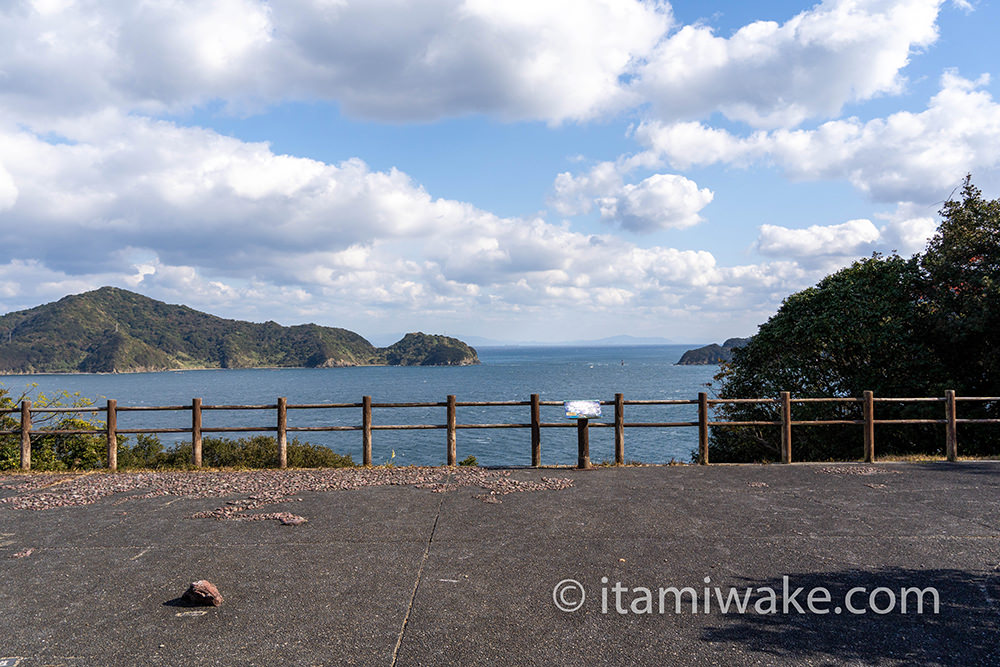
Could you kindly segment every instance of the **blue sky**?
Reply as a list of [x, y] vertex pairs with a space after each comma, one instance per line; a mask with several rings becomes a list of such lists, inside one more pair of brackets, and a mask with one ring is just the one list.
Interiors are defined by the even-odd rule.
[[643, 2], [636, 0], [481, 1], [314, 0], [292, 3], [227, 0], [212, 3], [39, 0], [0, 4], [0, 311], [16, 310], [109, 283], [232, 318], [343, 326], [374, 338], [414, 330], [515, 341], [559, 341], [628, 334], [699, 343], [752, 334], [789, 294], [872, 252], [918, 253], [936, 226], [938, 208], [968, 172], [990, 198], [1000, 195], [999, 9], [993, 0], [827, 0], [823, 2]]

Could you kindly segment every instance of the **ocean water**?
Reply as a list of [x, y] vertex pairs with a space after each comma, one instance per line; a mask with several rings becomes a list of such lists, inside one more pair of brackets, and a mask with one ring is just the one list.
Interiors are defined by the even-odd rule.
[[[0, 376], [0, 383], [15, 397], [33, 383], [45, 394], [66, 389], [101, 403], [107, 398], [115, 398], [120, 406], [189, 405], [193, 397], [201, 397], [205, 405], [274, 404], [278, 396], [286, 396], [290, 404], [360, 402], [363, 395], [371, 395], [374, 402], [443, 402], [450, 393], [459, 401], [528, 400], [532, 393], [539, 393], [543, 402], [581, 399], [612, 400], [618, 391], [628, 399], [694, 399], [717, 371], [716, 366], [674, 366], [688, 345], [629, 347], [514, 347], [478, 349], [481, 365], [468, 367], [370, 367], [315, 369], [208, 370], [108, 375], [56, 375]], [[473, 454], [481, 465], [530, 465], [530, 429], [474, 429], [457, 431], [458, 460]], [[373, 436], [373, 463], [436, 465], [446, 461], [445, 430], [419, 431], [374, 431]], [[697, 428], [638, 428], [625, 430], [625, 459], [653, 463], [688, 461], [697, 444]], [[576, 430], [571, 428], [542, 429], [542, 464], [571, 464], [576, 462]], [[530, 407], [458, 407], [457, 423], [529, 423]], [[360, 409], [289, 410], [288, 426], [360, 425]], [[446, 411], [442, 408], [375, 408], [374, 424], [444, 424]], [[120, 412], [118, 428], [190, 427], [189, 412]], [[204, 411], [203, 427], [248, 426], [274, 426], [275, 411]], [[626, 421], [696, 421], [698, 408], [691, 406], [626, 406]], [[306, 441], [324, 444], [361, 462], [361, 432], [289, 434]], [[593, 428], [590, 433], [591, 461], [614, 461], [613, 428]], [[562, 408], [542, 406], [542, 422], [566, 422]], [[613, 407], [605, 406], [601, 421], [613, 423]], [[168, 443], [184, 437], [166, 434], [161, 438]]]

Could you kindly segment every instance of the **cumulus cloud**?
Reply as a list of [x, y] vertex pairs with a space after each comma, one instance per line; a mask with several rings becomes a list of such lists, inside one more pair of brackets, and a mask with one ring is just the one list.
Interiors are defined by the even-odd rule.
[[595, 206], [595, 198], [620, 191], [624, 186], [621, 165], [608, 161], [597, 164], [585, 173], [575, 175], [568, 172], [561, 173], [556, 177], [549, 203], [558, 213], [569, 216], [589, 213]]
[[[64, 126], [67, 140], [54, 144], [26, 130], [0, 133], [0, 151], [18, 188], [17, 200], [0, 213], [0, 263], [0, 290], [1, 304], [13, 308], [110, 283], [232, 316], [278, 318], [293, 322], [309, 318], [346, 326], [362, 315], [372, 320], [405, 313], [408, 321], [418, 317], [534, 318], [555, 305], [629, 314], [701, 309], [743, 302], [763, 309], [776, 292], [799, 287], [809, 271], [789, 272], [781, 262], [754, 268], [718, 266], [710, 251], [638, 246], [614, 235], [585, 234], [540, 218], [503, 218], [462, 202], [433, 198], [400, 170], [374, 171], [358, 159], [334, 165], [275, 153], [265, 144], [244, 142], [203, 129], [181, 127], [169, 122], [106, 114], [92, 122]], [[690, 218], [712, 195], [683, 178], [659, 175], [622, 189], [620, 209], [637, 220], [676, 224]], [[14, 233], [27, 226], [33, 234]]]
[[623, 182], [625, 175], [635, 167], [627, 159], [616, 162], [601, 162], [587, 172], [575, 175], [567, 172], [559, 174], [555, 180], [549, 203], [556, 211], [564, 215], [588, 214], [596, 205], [604, 222], [635, 232], [646, 232], [674, 228], [685, 228], [703, 222], [699, 212], [713, 200], [715, 194], [708, 188], [699, 188], [694, 181], [676, 174], [655, 174], [635, 184]]
[[855, 256], [869, 254], [880, 237], [879, 229], [868, 219], [857, 219], [834, 225], [815, 225], [800, 229], [793, 229], [775, 225], [766, 224], [761, 226], [756, 246], [761, 255], [803, 258], [846, 256]]
[[[653, 76], [648, 84], [659, 107], [683, 114], [685, 106], [699, 104], [702, 116], [705, 109], [717, 109], [730, 118], [760, 126], [790, 126], [810, 117], [836, 115], [845, 103], [899, 91], [903, 82], [899, 73], [908, 62], [911, 52], [936, 40], [937, 32], [935, 23], [940, 2], [933, 0], [876, 1], [828, 0], [779, 26], [773, 22], [755, 22], [739, 30], [728, 40], [719, 39], [703, 28], [687, 27], [662, 46], [657, 59], [664, 63], [665, 76]], [[670, 67], [672, 60], [690, 57], [686, 67]], [[690, 62], [692, 55], [697, 55], [698, 62]]]
[[13, 206], [18, 197], [18, 189], [11, 175], [4, 167], [3, 163], [0, 161], [0, 212]]
[[857, 219], [830, 225], [813, 225], [802, 228], [791, 228], [779, 225], [765, 224], [761, 226], [754, 247], [762, 256], [793, 261], [798, 266], [826, 271], [833, 271], [863, 256], [876, 252], [897, 252], [905, 257], [923, 250], [936, 231], [937, 223], [934, 218], [927, 216], [914, 217], [915, 206], [903, 203], [895, 211], [879, 216], [887, 222], [880, 227], [869, 219]]
[[321, 14], [312, 7], [293, 16], [282, 16], [277, 26], [296, 47], [300, 59], [309, 64], [303, 84], [341, 102], [352, 113], [383, 118], [435, 118], [473, 112], [495, 113], [506, 118], [539, 118], [556, 121], [588, 117], [619, 108], [625, 95], [618, 81], [635, 60], [651, 50], [670, 23], [670, 15], [652, 3], [614, 0], [561, 0], [541, 3], [528, 0], [498, 3], [487, 0], [441, 1], [405, 5], [364, 2], [343, 3]]
[[937, 36], [936, 22], [941, 0], [827, 0], [781, 24], [771, 21], [759, 21], [746, 25], [727, 38], [717, 36], [709, 25], [687, 25], [661, 42], [640, 72], [633, 88], [652, 101], [658, 115], [665, 118], [701, 117], [718, 110], [731, 119], [763, 127], [792, 126], [809, 117], [836, 115], [847, 102], [868, 99], [878, 94], [898, 92], [903, 83], [900, 74], [914, 51], [933, 43]]
[[603, 220], [617, 224], [630, 231], [643, 232], [661, 229], [690, 227], [702, 221], [699, 211], [712, 201], [714, 194], [707, 188], [699, 189], [696, 183], [682, 176], [670, 174], [655, 174], [636, 184], [625, 184], [618, 193], [599, 198], [600, 215]]
[[989, 81], [987, 75], [973, 81], [947, 71], [941, 78], [941, 90], [932, 97], [926, 110], [916, 113], [903, 111], [865, 122], [854, 118], [827, 122], [812, 130], [778, 130], [766, 133], [759, 132], [743, 137], [695, 122], [678, 124], [646, 123], [637, 130], [636, 137], [650, 149], [646, 160], [661, 159], [676, 167], [722, 163], [746, 165], [766, 158], [795, 180], [845, 179], [877, 202], [923, 201], [930, 191], [932, 200], [942, 199], [965, 173], [1000, 166], [1000, 106], [983, 87]]
[[509, 119], [531, 118], [552, 121], [589, 118], [627, 106], [632, 95], [618, 80], [652, 49], [671, 23], [669, 8], [635, 0], [558, 0], [551, 2], [458, 0], [400, 3], [389, 0], [339, 1], [313, 0], [291, 3], [269, 3], [258, 0], [225, 0], [208, 4], [188, 0], [143, 2], [82, 0], [76, 3], [18, 3], [0, 11], [0, 70], [5, 74], [0, 103], [36, 122], [43, 117], [89, 113], [109, 106], [146, 112], [181, 111], [219, 98], [236, 109], [294, 99], [337, 101], [351, 115], [384, 120], [428, 120], [485, 112]]
[[657, 121], [648, 121], [640, 124], [634, 132], [635, 139], [648, 150], [631, 159], [645, 161], [652, 164], [661, 164], [665, 162], [678, 169], [688, 169], [694, 166], [702, 166], [718, 163], [724, 163], [740, 166], [747, 166], [753, 161], [765, 155], [768, 151], [770, 135], [765, 132], [757, 131], [746, 137], [740, 137], [726, 130], [712, 127], [699, 122], [664, 123]]
[[108, 106], [142, 112], [182, 111], [217, 99], [238, 110], [294, 99], [335, 101], [352, 116], [393, 121], [432, 120], [482, 112], [506, 119], [538, 119], [552, 122], [589, 119], [650, 103], [656, 116], [665, 121], [707, 116], [718, 110], [732, 119], [768, 127], [794, 125], [806, 118], [834, 115], [846, 103], [901, 90], [903, 70], [914, 52], [934, 42], [941, 0], [828, 0], [781, 23], [758, 21], [745, 26], [729, 37], [718, 36], [705, 24], [677, 27], [667, 3], [632, 0], [508, 0], [435, 0], [404, 4], [389, 0], [305, 0], [293, 3], [267, 3], [262, 0], [174, 1], [83, 0], [72, 3], [16, 3], [0, 10], [0, 71], [5, 74], [0, 103], [27, 119], [91, 113]]
[[[296, 3], [224, 0], [206, 5], [189, 0], [17, 2], [0, 7], [0, 272], [0, 306], [21, 307], [110, 282], [224, 314], [348, 324], [360, 316], [376, 320], [389, 314], [513, 323], [566, 304], [607, 314], [710, 321], [728, 308], [757, 319], [785, 295], [815, 280], [823, 246], [847, 253], [886, 243], [912, 246], [927, 236], [927, 215], [897, 211], [872, 235], [859, 221], [812, 231], [771, 227], [762, 237], [763, 263], [721, 267], [707, 250], [639, 246], [612, 234], [586, 234], [541, 218], [503, 218], [464, 202], [435, 198], [401, 170], [374, 170], [359, 158], [330, 163], [277, 154], [268, 146], [154, 118], [214, 104], [242, 114], [293, 100], [330, 101], [355, 117], [398, 122], [484, 114], [505, 120], [586, 121], [637, 108], [647, 119], [634, 134], [649, 150], [556, 179], [551, 206], [565, 216], [596, 211], [609, 226], [637, 232], [694, 226], [715, 194], [680, 174], [655, 173], [667, 162], [682, 170], [700, 164], [773, 162], [794, 178], [847, 178], [881, 202], [904, 199], [954, 168], [997, 163], [996, 103], [974, 83], [949, 74], [927, 111], [874, 121], [841, 120], [798, 132], [787, 129], [806, 119], [835, 115], [844, 104], [900, 91], [908, 58], [935, 40], [939, 0], [827, 0], [781, 24], [758, 21], [722, 38], [705, 25], [676, 26], [667, 3], [636, 0], [555, 0], [551, 2], [444, 0], [400, 4], [389, 0], [306, 0]], [[718, 113], [763, 129], [743, 136], [690, 121]]]
[[933, 237], [937, 230], [938, 222], [929, 212], [927, 206], [919, 206], [909, 203], [901, 203], [891, 212], [876, 216], [887, 222], [880, 229], [883, 244], [905, 256], [914, 254], [924, 250], [929, 240]]

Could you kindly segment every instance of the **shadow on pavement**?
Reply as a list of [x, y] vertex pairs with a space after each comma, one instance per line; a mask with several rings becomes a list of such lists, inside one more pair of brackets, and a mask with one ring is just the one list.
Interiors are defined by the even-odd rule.
[[[751, 609], [762, 586], [777, 591], [777, 613], [726, 614], [722, 626], [706, 629], [701, 638], [713, 642], [729, 642], [785, 660], [808, 661], [825, 658], [837, 663], [856, 661], [864, 663], [900, 662], [911, 665], [968, 664], [998, 664], [997, 636], [1000, 631], [1000, 573], [977, 574], [955, 569], [910, 569], [893, 567], [870, 571], [850, 570], [788, 574], [788, 590], [806, 613], [800, 613], [790, 604], [790, 613], [783, 613], [785, 599], [783, 578], [744, 581], [738, 588], [742, 593], [747, 586], [756, 589], [751, 598]], [[917, 593], [908, 593], [907, 613], [901, 613], [901, 590], [934, 588], [939, 594], [939, 613], [934, 613], [931, 594], [924, 595], [924, 613], [916, 613]], [[824, 615], [811, 614], [806, 604], [809, 591], [821, 587], [830, 592], [831, 602], [813, 606], [830, 610]], [[848, 592], [857, 587], [866, 589], [851, 596], [853, 609], [867, 609], [865, 614], [855, 614], [844, 608], [840, 614], [834, 613], [836, 607], [844, 607]], [[873, 609], [885, 611], [894, 598], [895, 604], [889, 613], [876, 613]], [[875, 590], [874, 605], [868, 597]]]

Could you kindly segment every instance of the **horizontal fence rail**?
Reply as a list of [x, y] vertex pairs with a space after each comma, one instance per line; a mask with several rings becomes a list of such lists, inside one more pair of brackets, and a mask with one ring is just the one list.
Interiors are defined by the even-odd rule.
[[[695, 399], [645, 400], [625, 400], [623, 394], [616, 394], [614, 400], [599, 400], [600, 406], [614, 406], [614, 422], [593, 422], [587, 419], [559, 422], [541, 422], [541, 407], [562, 406], [564, 401], [542, 401], [536, 393], [527, 401], [458, 401], [452, 394], [443, 402], [394, 402], [374, 403], [369, 395], [357, 403], [327, 403], [289, 404], [283, 396], [273, 404], [251, 405], [203, 404], [201, 398], [196, 398], [188, 405], [156, 406], [118, 406], [116, 399], [108, 399], [105, 406], [33, 408], [31, 400], [23, 400], [18, 407], [0, 410], [0, 415], [20, 414], [20, 428], [0, 430], [0, 435], [20, 435], [20, 468], [26, 471], [31, 469], [31, 438], [61, 435], [105, 435], [107, 442], [107, 468], [117, 470], [117, 435], [189, 433], [192, 440], [192, 465], [201, 467], [203, 433], [273, 432], [277, 435], [279, 467], [287, 468], [287, 433], [362, 431], [362, 465], [372, 465], [372, 432], [377, 431], [418, 430], [446, 430], [447, 465], [456, 466], [457, 431], [473, 429], [531, 429], [531, 466], [540, 467], [541, 429], [576, 428], [578, 433], [578, 468], [590, 467], [588, 428], [614, 428], [615, 464], [624, 464], [625, 429], [648, 428], [697, 427], [699, 432], [698, 464], [709, 464], [708, 433], [714, 427], [777, 426], [781, 430], [781, 463], [792, 463], [792, 426], [859, 425], [863, 427], [864, 461], [875, 462], [874, 426], [893, 424], [945, 424], [946, 460], [957, 461], [957, 424], [1000, 423], [1000, 419], [957, 418], [957, 402], [1000, 403], [1000, 397], [958, 397], [953, 390], [947, 390], [944, 397], [875, 397], [871, 391], [865, 391], [861, 397], [792, 398], [789, 392], [782, 392], [777, 398], [709, 399], [704, 391]], [[185, 411], [191, 415], [191, 428], [117, 428], [118, 412]], [[288, 410], [361, 409], [360, 425], [294, 426], [288, 425]], [[521, 423], [457, 423], [457, 407], [529, 407], [530, 421]], [[625, 406], [662, 406], [667, 405], [697, 405], [697, 421], [625, 422]], [[863, 419], [793, 420], [791, 405], [811, 403], [861, 404]], [[272, 411], [276, 414], [275, 426], [245, 426], [203, 427], [202, 418], [203, 411], [236, 411]], [[445, 424], [374, 424], [373, 413], [376, 408], [382, 410], [413, 408], [445, 408]], [[728, 404], [779, 405], [779, 420], [713, 421], [709, 419], [709, 408]], [[944, 403], [944, 416], [938, 419], [876, 419], [875, 403]], [[32, 414], [104, 414], [106, 427], [87, 429], [32, 428]]]

